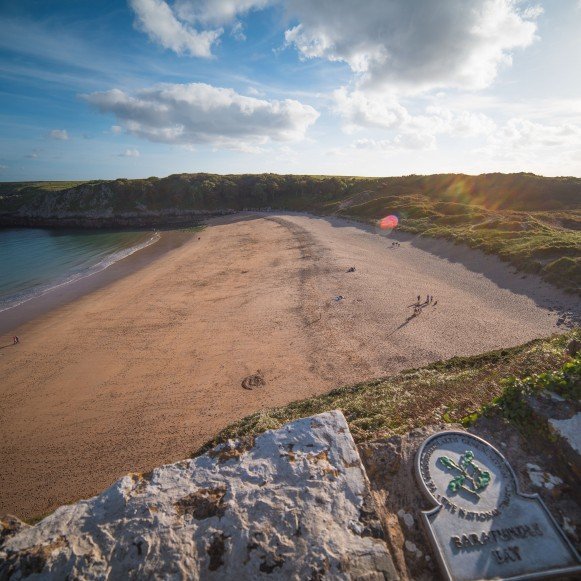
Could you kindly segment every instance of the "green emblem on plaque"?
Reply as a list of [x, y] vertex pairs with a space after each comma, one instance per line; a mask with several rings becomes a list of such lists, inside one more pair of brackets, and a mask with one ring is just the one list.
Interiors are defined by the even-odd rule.
[[470, 449], [460, 456], [458, 463], [455, 462], [450, 458], [444, 455], [437, 460], [446, 468], [452, 470], [458, 473], [450, 482], [448, 486], [449, 490], [453, 492], [457, 492], [463, 490], [474, 495], [479, 498], [480, 496], [479, 492], [485, 489], [491, 479], [490, 473], [480, 468], [474, 461], [474, 453]]

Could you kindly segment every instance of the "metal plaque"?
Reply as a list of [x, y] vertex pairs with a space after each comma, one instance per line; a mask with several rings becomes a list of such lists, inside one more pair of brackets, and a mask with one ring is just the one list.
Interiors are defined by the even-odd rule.
[[502, 454], [484, 440], [465, 432], [445, 431], [431, 436], [423, 443], [416, 456], [416, 471], [419, 482], [427, 498], [435, 504], [435, 508], [422, 513], [424, 523], [444, 575], [450, 580], [465, 581], [496, 579], [512, 580], [539, 579], [562, 575], [581, 574], [581, 564], [579, 556], [538, 495], [520, 494], [514, 472]]

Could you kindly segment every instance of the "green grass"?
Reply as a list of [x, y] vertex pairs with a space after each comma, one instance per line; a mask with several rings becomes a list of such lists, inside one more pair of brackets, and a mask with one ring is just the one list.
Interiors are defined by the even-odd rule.
[[394, 376], [334, 390], [327, 394], [292, 403], [286, 406], [264, 410], [251, 415], [225, 428], [212, 440], [195, 453], [196, 455], [228, 439], [256, 435], [268, 429], [275, 429], [287, 422], [312, 415], [338, 409], [344, 413], [355, 441], [363, 442], [403, 433], [420, 426], [442, 422], [460, 422], [481, 413], [484, 406], [493, 404], [502, 405], [500, 397], [514, 378], [541, 377], [548, 372], [557, 373], [573, 360], [565, 348], [573, 337], [581, 338], [581, 328], [562, 335], [533, 341], [520, 346], [494, 351], [471, 357], [456, 357], [421, 368], [404, 371]]
[[581, 399], [581, 352], [579, 352], [563, 363], [558, 369], [545, 371], [524, 376], [511, 376], [506, 378], [501, 382], [502, 392], [488, 404], [483, 407], [482, 414], [500, 413], [504, 417], [517, 425], [522, 431], [526, 431], [536, 423], [530, 407], [526, 405], [526, 399], [543, 391], [553, 392], [570, 401], [577, 402]]
[[44, 182], [40, 181], [38, 182], [0, 182], [0, 213], [8, 213], [16, 211], [21, 207], [30, 205], [43, 196], [50, 195], [87, 183], [86, 181], [72, 181]]
[[527, 212], [511, 210], [492, 210], [470, 204], [448, 203], [432, 200], [422, 195], [405, 195], [376, 199], [359, 206], [338, 210], [338, 214], [372, 223], [380, 216], [382, 208], [387, 208], [389, 213], [397, 213], [400, 217], [400, 229], [412, 233], [438, 238], [444, 238], [455, 243], [461, 243], [489, 254], [493, 254], [508, 262], [524, 273], [538, 274], [547, 281], [573, 294], [581, 294], [581, 210]]

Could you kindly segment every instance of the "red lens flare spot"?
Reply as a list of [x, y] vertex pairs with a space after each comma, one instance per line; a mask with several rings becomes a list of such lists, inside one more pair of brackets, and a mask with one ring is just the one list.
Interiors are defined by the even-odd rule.
[[399, 221], [396, 215], [390, 215], [383, 218], [379, 221], [379, 225], [380, 229], [385, 230], [391, 230], [397, 227]]

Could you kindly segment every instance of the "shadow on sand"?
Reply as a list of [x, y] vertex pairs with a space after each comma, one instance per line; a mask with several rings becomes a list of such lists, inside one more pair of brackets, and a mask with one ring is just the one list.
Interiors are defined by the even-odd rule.
[[[460, 264], [472, 272], [482, 275], [500, 288], [508, 290], [513, 293], [527, 296], [538, 306], [555, 312], [559, 315], [563, 325], [581, 324], [581, 298], [566, 293], [544, 281], [537, 275], [517, 271], [515, 267], [497, 257], [461, 244], [455, 244], [447, 240], [393, 230], [388, 237], [378, 235], [376, 228], [372, 225], [335, 216], [321, 216], [299, 212], [273, 211], [271, 212], [249, 212], [225, 216], [221, 223], [255, 220], [273, 215], [293, 217], [297, 216], [324, 221], [335, 228], [355, 228], [361, 231], [375, 236], [379, 239], [385, 239], [387, 250], [392, 250], [391, 242], [396, 241], [414, 247], [446, 261]], [[406, 246], [397, 248], [398, 252], [404, 250]]]

